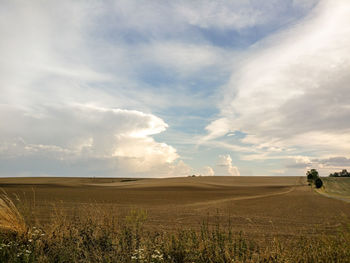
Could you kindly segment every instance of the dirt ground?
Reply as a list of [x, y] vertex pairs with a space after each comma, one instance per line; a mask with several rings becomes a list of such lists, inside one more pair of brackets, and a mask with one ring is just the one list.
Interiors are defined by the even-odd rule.
[[115, 212], [115, 217], [124, 217], [131, 209], [141, 209], [147, 211], [148, 217], [146, 224], [149, 229], [168, 230], [175, 230], [180, 227], [191, 228], [198, 228], [203, 221], [207, 221], [211, 224], [219, 223], [223, 226], [230, 224], [235, 232], [242, 231], [248, 235], [256, 237], [274, 235], [282, 236], [309, 235], [321, 232], [332, 234], [340, 229], [343, 223], [349, 222], [350, 214], [350, 204], [345, 202], [320, 195], [308, 186], [304, 177], [188, 177], [186, 178], [152, 179], [88, 178], [0, 178], [0, 186], [12, 197], [19, 196], [22, 201], [34, 207], [35, 217], [44, 223], [49, 221], [53, 211], [58, 206], [65, 210], [68, 214], [72, 214], [80, 208], [91, 204], [96, 207], [108, 209]]

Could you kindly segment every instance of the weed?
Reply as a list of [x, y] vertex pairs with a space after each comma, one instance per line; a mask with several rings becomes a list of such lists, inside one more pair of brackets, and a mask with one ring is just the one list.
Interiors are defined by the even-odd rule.
[[8, 196], [4, 190], [3, 192], [0, 196], [0, 228], [4, 230], [12, 231], [17, 233], [22, 234], [26, 233], [27, 229], [27, 227], [25, 221], [23, 217], [13, 202]]
[[75, 214], [70, 216], [65, 215], [64, 210], [57, 208], [52, 217], [51, 223], [41, 227], [35, 226], [28, 227], [13, 202], [6, 195], [1, 198], [1, 208], [0, 257], [0, 262], [112, 262], [135, 263], [147, 262], [154, 263], [182, 263], [201, 262], [205, 263], [250, 262], [350, 262], [350, 228], [345, 228], [334, 236], [324, 236], [304, 237], [282, 241], [276, 238], [261, 243], [251, 240], [243, 233], [234, 233], [230, 226], [224, 228], [218, 220], [214, 226], [210, 227], [208, 222], [203, 222], [199, 230], [194, 230], [182, 228], [175, 232], [168, 232], [146, 231], [143, 226], [147, 218], [146, 212], [141, 210], [133, 210], [121, 221], [116, 221], [115, 211], [110, 207], [92, 204], [77, 208]]

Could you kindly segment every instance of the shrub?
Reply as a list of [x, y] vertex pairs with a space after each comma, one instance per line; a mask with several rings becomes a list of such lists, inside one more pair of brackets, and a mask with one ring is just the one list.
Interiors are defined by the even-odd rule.
[[318, 177], [315, 181], [315, 185], [317, 189], [318, 187], [318, 189], [322, 187], [323, 185], [323, 181], [319, 178]]

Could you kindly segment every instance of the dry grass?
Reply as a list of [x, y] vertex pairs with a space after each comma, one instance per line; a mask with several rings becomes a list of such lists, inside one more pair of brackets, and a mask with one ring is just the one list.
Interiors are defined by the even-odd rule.
[[[294, 262], [350, 262], [350, 230], [347, 226], [350, 216], [350, 205], [340, 201], [323, 197], [315, 193], [298, 178], [277, 178], [277, 182], [269, 178], [240, 178], [229, 179], [195, 178], [126, 181], [111, 179], [92, 180], [86, 179], [63, 179], [60, 185], [58, 179], [49, 179], [50, 183], [40, 178], [34, 193], [32, 185], [19, 184], [19, 180], [11, 179], [2, 185], [10, 195], [4, 195], [2, 204], [5, 217], [11, 214], [17, 224], [8, 221], [7, 226], [0, 229], [0, 262], [151, 262], [155, 263], [166, 262], [172, 263], [191, 262]], [[20, 200], [14, 196], [21, 194], [26, 197]]]
[[26, 233], [27, 229], [27, 227], [25, 221], [23, 217], [11, 199], [10, 199], [5, 191], [3, 191], [3, 192], [0, 196], [0, 228], [4, 230], [7, 230], [22, 234]]
[[133, 210], [121, 221], [115, 215], [116, 211], [102, 207], [97, 204], [89, 204], [78, 209], [74, 217], [68, 216], [64, 210], [57, 209], [50, 223], [42, 227], [31, 226], [28, 230], [26, 235], [18, 235], [5, 231], [0, 232], [0, 262], [105, 262], [136, 263], [142, 262], [159, 263], [190, 263], [249, 262], [253, 263], [262, 262], [283, 262], [287, 263], [304, 262], [350, 262], [350, 232], [349, 228], [343, 228], [334, 236], [319, 235], [311, 237], [307, 236], [282, 240], [277, 237], [269, 238], [258, 242], [245, 233], [236, 233], [230, 226], [224, 227], [217, 221], [212, 225], [207, 222], [203, 222], [198, 230], [189, 229], [184, 226], [180, 228], [175, 232], [159, 231], [149, 231], [144, 228], [144, 224], [147, 220], [147, 214], [141, 210]]
[[348, 202], [350, 202], [350, 178], [346, 177], [325, 177], [327, 178], [322, 178], [323, 183], [323, 187], [321, 189], [317, 189], [316, 191], [321, 194], [325, 195], [325, 196], [341, 200]]

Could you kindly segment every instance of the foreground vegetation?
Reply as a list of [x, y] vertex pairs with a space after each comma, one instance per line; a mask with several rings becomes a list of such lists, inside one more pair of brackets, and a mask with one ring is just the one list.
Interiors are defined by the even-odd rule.
[[175, 232], [167, 232], [147, 231], [142, 227], [147, 218], [147, 214], [143, 211], [132, 211], [121, 222], [115, 219], [113, 210], [100, 209], [98, 205], [88, 205], [82, 208], [74, 215], [66, 215], [63, 210], [56, 209], [49, 224], [41, 227], [25, 222], [35, 222], [30, 211], [27, 206], [21, 206], [20, 212], [8, 196], [3, 195], [0, 202], [0, 225], [2, 230], [0, 237], [0, 262], [152, 262], [156, 263], [165, 262], [322, 262], [350, 262], [350, 229], [347, 228], [333, 236], [318, 235], [311, 237], [301, 237], [290, 239], [267, 238], [262, 242], [251, 240], [242, 233], [233, 233], [229, 227], [222, 228], [218, 222], [213, 227], [204, 222], [198, 230], [180, 229]]

